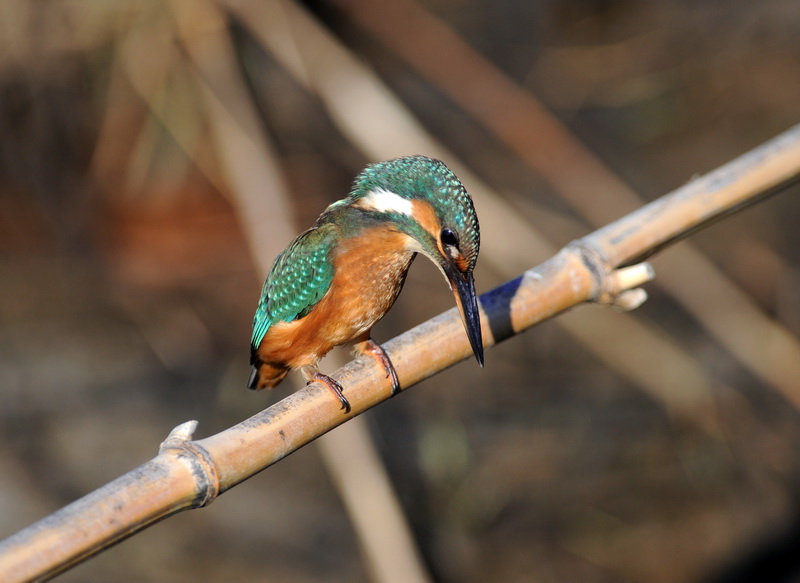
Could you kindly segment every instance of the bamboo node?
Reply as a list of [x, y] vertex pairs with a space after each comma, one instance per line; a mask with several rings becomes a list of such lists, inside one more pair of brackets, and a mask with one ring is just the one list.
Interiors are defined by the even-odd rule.
[[635, 309], [642, 305], [648, 298], [647, 292], [639, 286], [655, 278], [655, 272], [650, 263], [644, 262], [637, 264], [617, 269], [611, 272], [604, 280], [603, 289], [595, 300], [597, 303], [614, 306], [623, 310], [628, 311]]
[[588, 300], [596, 303], [614, 306], [627, 311], [639, 307], [648, 297], [646, 291], [638, 287], [655, 278], [655, 271], [650, 263], [643, 262], [617, 269], [600, 249], [586, 240], [579, 240], [571, 243], [566, 248], [569, 252], [576, 253], [593, 280], [594, 291]]
[[213, 459], [207, 450], [191, 439], [198, 423], [197, 421], [193, 420], [184, 423], [172, 429], [166, 439], [161, 444], [159, 450], [159, 456], [171, 453], [179, 458], [189, 461], [196, 484], [197, 495], [191, 507], [200, 507], [209, 505], [220, 493], [220, 480], [218, 471]]

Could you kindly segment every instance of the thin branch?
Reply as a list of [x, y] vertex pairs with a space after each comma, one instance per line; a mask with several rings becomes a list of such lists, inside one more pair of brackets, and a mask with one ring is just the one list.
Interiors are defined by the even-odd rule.
[[[371, 361], [353, 361], [332, 375], [344, 386], [353, 411], [344, 416], [326, 389], [314, 383], [230, 429], [198, 441], [190, 440], [196, 423], [189, 422], [173, 430], [156, 458], [0, 543], [0, 573], [6, 581], [21, 581], [52, 576], [155, 522], [177, 512], [206, 505], [219, 495], [342, 423], [389, 398], [391, 390], [378, 366]], [[484, 338], [488, 347], [585, 301], [615, 302], [652, 276], [646, 266], [620, 272], [619, 267], [678, 237], [683, 232], [695, 229], [769, 191], [800, 177], [800, 125], [732, 162], [625, 217], [565, 247], [546, 263], [481, 296]], [[471, 351], [456, 310], [451, 309], [385, 344], [404, 389], [470, 356]], [[800, 406], [800, 395], [786, 395]]]

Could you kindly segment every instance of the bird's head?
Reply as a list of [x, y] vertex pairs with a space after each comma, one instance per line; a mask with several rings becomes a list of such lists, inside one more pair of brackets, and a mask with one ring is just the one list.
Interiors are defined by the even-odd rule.
[[368, 212], [408, 236], [408, 250], [423, 254], [436, 264], [445, 276], [455, 297], [472, 349], [479, 364], [483, 367], [483, 349], [479, 314], [473, 274], [480, 247], [479, 224], [471, 198], [455, 174], [440, 161], [422, 156], [410, 156], [370, 165], [357, 177], [347, 201], [351, 207]]

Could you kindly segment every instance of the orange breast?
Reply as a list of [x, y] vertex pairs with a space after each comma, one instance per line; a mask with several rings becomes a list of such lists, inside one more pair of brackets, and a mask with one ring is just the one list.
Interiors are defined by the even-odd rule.
[[414, 254], [407, 250], [408, 236], [381, 228], [366, 231], [359, 237], [342, 242], [333, 253], [335, 272], [329, 291], [307, 316], [293, 322], [273, 325], [267, 332], [258, 350], [258, 354], [262, 361], [292, 368], [316, 364], [318, 360], [334, 347], [348, 342], [366, 340], [373, 326], [390, 308], [399, 294]]

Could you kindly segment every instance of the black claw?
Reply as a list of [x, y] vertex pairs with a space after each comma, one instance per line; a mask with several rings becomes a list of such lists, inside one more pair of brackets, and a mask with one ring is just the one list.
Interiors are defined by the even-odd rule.
[[343, 409], [345, 414], [349, 413], [351, 410], [351, 405], [344, 395], [342, 387], [336, 380], [322, 373], [315, 372], [308, 384], [315, 381], [319, 381], [335, 394], [341, 404], [341, 409]]
[[395, 369], [391, 361], [383, 348], [378, 343], [371, 339], [368, 339], [366, 346], [365, 351], [372, 355], [379, 362], [386, 372], [386, 378], [391, 378], [392, 390], [391, 396], [393, 397], [400, 392], [400, 383]]
[[400, 386], [398, 376], [393, 366], [387, 355], [386, 360], [386, 364], [389, 365], [385, 367], [387, 371], [386, 379], [387, 378], [391, 377], [392, 389], [391, 396], [393, 397], [400, 392]]

